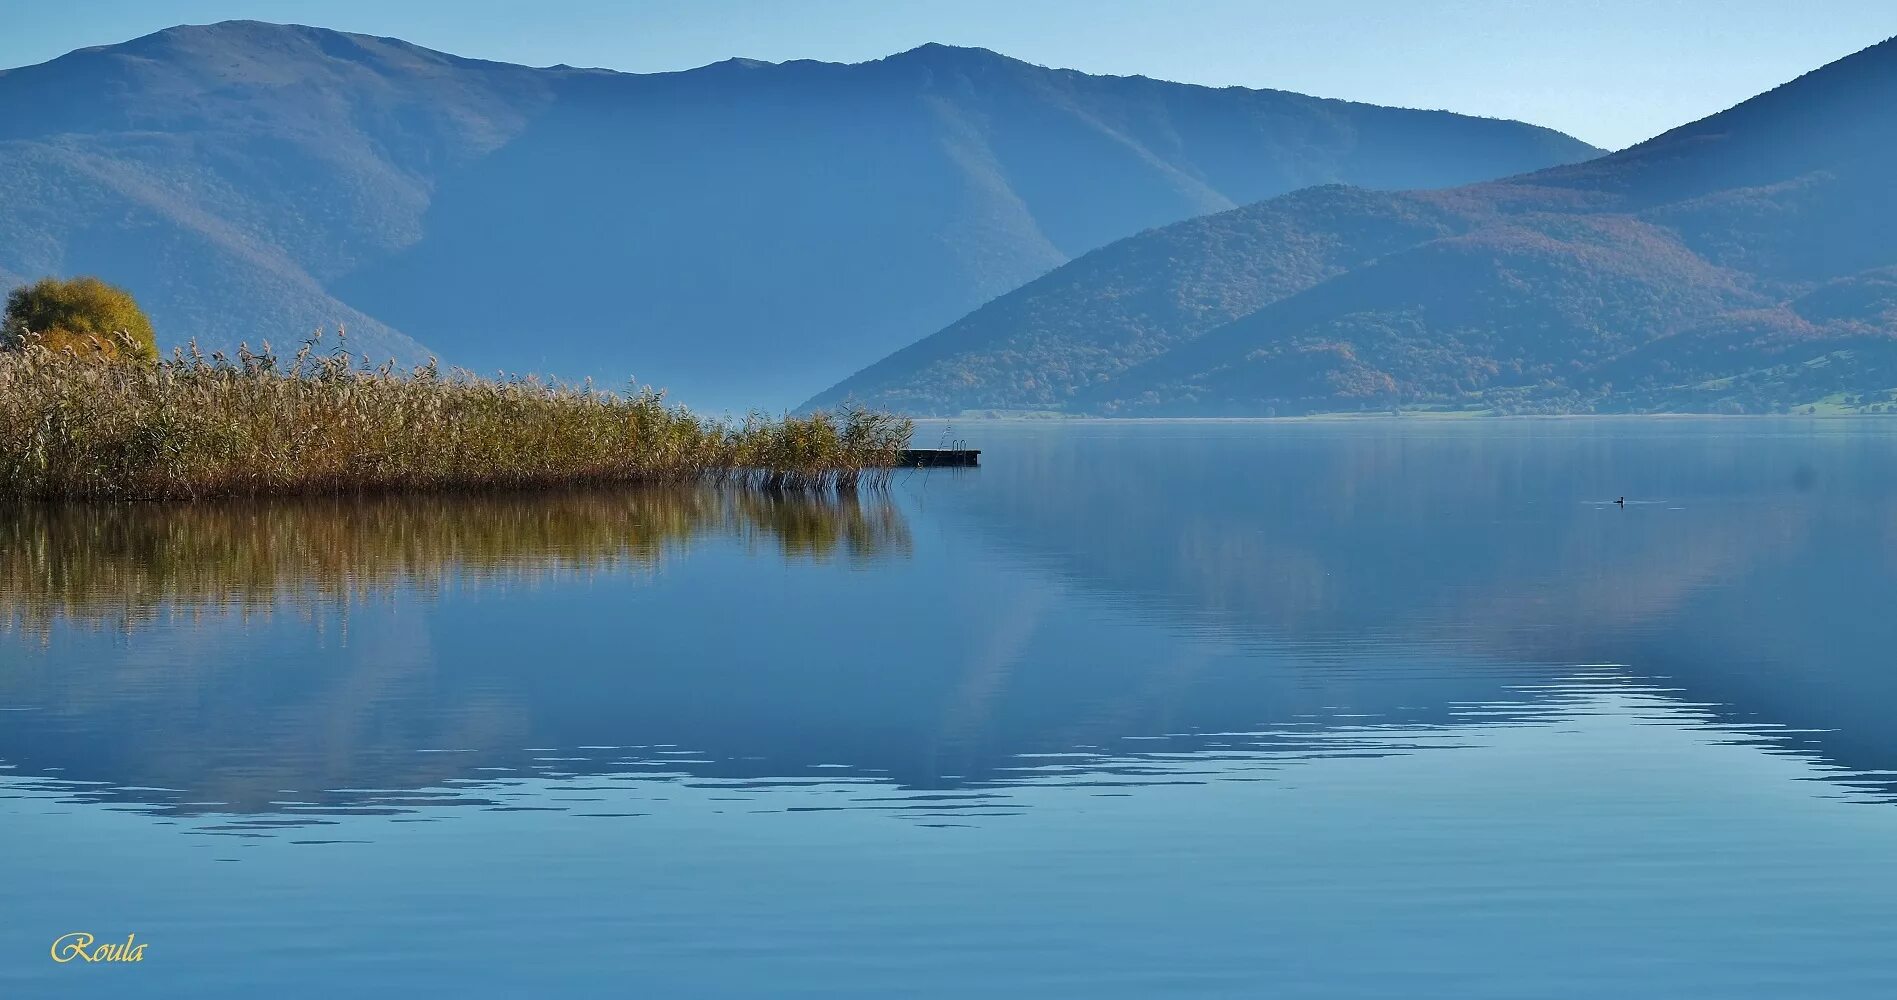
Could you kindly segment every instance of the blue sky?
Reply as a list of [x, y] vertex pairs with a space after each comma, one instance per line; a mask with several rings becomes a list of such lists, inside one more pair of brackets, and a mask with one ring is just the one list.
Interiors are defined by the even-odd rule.
[[1273, 87], [1325, 96], [1521, 119], [1557, 128], [1614, 149], [1717, 111], [1826, 62], [1897, 34], [1897, 2], [1872, 0], [1141, 0], [536, 0], [0, 0], [0, 66], [38, 63], [74, 48], [119, 41], [173, 24], [251, 18], [390, 35], [458, 54], [537, 65], [560, 63], [642, 71], [686, 68], [736, 55], [777, 61], [796, 57], [858, 62], [932, 41], [985, 47], [1045, 65], [1217, 85]]

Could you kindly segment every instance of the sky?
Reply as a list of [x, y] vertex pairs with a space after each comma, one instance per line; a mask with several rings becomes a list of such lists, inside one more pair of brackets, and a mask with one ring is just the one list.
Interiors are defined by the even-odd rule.
[[683, 69], [733, 57], [863, 62], [931, 41], [984, 47], [1031, 62], [1098, 73], [1148, 76], [1191, 83], [1277, 88], [1328, 97], [1518, 119], [1556, 128], [1600, 146], [1617, 149], [1705, 116], [1897, 33], [1897, 2], [1888, 0], [944, 0], [118, 0], [0, 0], [0, 67], [39, 63], [76, 48], [125, 40], [175, 24], [246, 18], [388, 35], [460, 55], [534, 65], [568, 64], [642, 72]]

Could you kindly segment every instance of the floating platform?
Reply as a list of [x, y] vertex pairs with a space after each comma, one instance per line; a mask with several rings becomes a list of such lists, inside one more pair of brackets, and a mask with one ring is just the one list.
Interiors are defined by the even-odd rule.
[[980, 450], [954, 448], [956, 449], [930, 449], [906, 450], [902, 453], [901, 466], [908, 468], [947, 467], [978, 467]]

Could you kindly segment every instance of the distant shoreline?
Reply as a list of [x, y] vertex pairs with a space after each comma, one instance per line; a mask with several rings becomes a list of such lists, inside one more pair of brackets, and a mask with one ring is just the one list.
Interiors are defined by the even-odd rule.
[[1398, 413], [1331, 413], [1285, 416], [1249, 416], [1117, 417], [1058, 414], [1045, 416], [1010, 414], [998, 415], [908, 416], [920, 425], [966, 422], [1040, 424], [1272, 423], [1340, 423], [1399, 422], [1421, 420], [1436, 423], [1481, 423], [1505, 421], [1677, 421], [1689, 420], [1780, 421], [1852, 420], [1897, 420], [1897, 413], [1830, 411], [1814, 413], [1733, 414], [1676, 412], [1640, 414], [1621, 413], [1522, 414], [1452, 413], [1422, 411]]

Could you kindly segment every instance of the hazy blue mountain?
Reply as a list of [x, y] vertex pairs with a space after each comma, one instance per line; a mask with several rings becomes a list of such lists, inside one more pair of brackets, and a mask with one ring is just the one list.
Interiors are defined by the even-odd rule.
[[1676, 409], [1758, 410], [1823, 400], [1882, 405], [1897, 386], [1897, 314], [1893, 307], [1897, 190], [1888, 181], [1897, 153], [1897, 42], [1885, 42], [1717, 115], [1607, 157], [1452, 190], [1383, 194], [1327, 187], [1139, 234], [1083, 256], [846, 381], [818, 399], [856, 398], [909, 410], [1046, 409], [1131, 415], [1272, 414], [1423, 405], [1531, 410]]
[[365, 349], [415, 359], [424, 348], [333, 296], [331, 283], [418, 240], [439, 177], [501, 147], [551, 100], [551, 88], [540, 71], [460, 60], [395, 41], [300, 28], [237, 22], [173, 29], [118, 45], [81, 50], [45, 64], [0, 73], [0, 268], [17, 280], [45, 273], [97, 273], [132, 289], [149, 306], [165, 341], [193, 338], [224, 348], [244, 339], [284, 342], [341, 321]]
[[1132, 232], [1326, 182], [1396, 188], [1449, 186], [1585, 158], [1599, 152], [1559, 133], [1517, 123], [1323, 100], [1284, 92], [1208, 88], [1046, 69], [984, 51], [933, 45], [859, 65], [733, 60], [680, 73], [639, 75], [559, 67], [536, 69], [463, 59], [392, 40], [301, 27], [235, 22], [169, 30], [0, 74], [0, 282], [47, 273], [97, 272], [128, 286], [150, 305], [163, 339], [230, 347], [240, 340], [292, 341], [320, 324], [345, 323], [359, 347], [412, 360], [431, 352], [468, 367], [649, 380], [699, 404], [788, 403], [1074, 257]]

